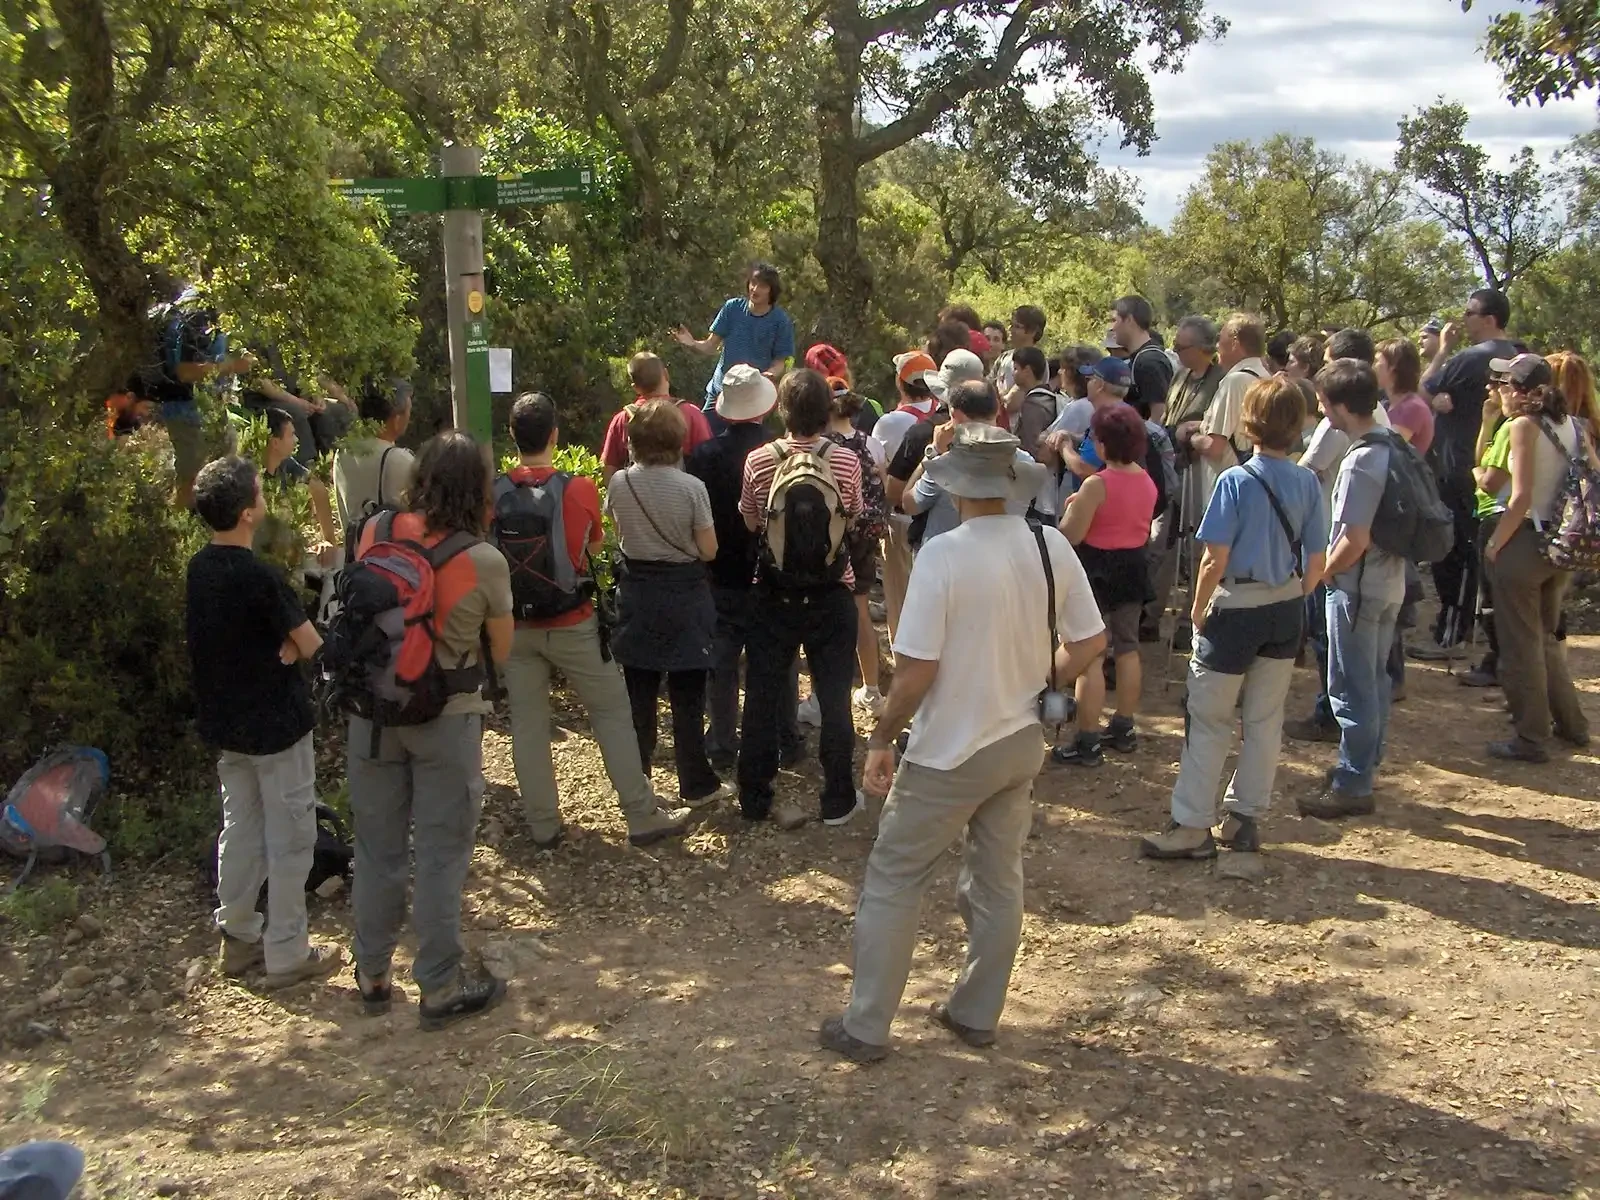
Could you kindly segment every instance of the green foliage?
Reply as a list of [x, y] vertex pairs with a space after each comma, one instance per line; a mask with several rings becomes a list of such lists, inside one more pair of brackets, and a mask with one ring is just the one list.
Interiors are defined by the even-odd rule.
[[1513, 157], [1508, 171], [1492, 168], [1486, 149], [1466, 139], [1467, 111], [1463, 105], [1439, 101], [1400, 121], [1396, 168], [1419, 186], [1418, 198], [1423, 210], [1464, 243], [1474, 257], [1488, 286], [1505, 291], [1558, 247], [1564, 229], [1551, 201], [1553, 190], [1531, 148], [1525, 147]]
[[79, 912], [79, 888], [63, 875], [47, 875], [18, 890], [0, 893], [0, 917], [34, 934], [47, 933], [73, 920]]
[[[1485, 44], [1489, 59], [1502, 69], [1510, 100], [1517, 102], [1535, 100], [1542, 105], [1550, 99], [1571, 97], [1580, 90], [1600, 87], [1600, 9], [1590, 0], [1535, 0], [1533, 12], [1509, 11], [1495, 16]], [[1471, 10], [1473, 0], [1460, 0], [1463, 11]]]

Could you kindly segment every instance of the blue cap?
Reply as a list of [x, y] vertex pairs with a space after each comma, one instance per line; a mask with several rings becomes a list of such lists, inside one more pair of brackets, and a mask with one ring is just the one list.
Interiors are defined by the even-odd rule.
[[1079, 374], [1085, 378], [1098, 377], [1109, 385], [1120, 387], [1131, 386], [1133, 379], [1131, 368], [1126, 361], [1110, 356], [1105, 356], [1093, 362], [1079, 367]]
[[0, 1153], [0, 1197], [9, 1200], [65, 1200], [81, 1176], [84, 1166], [84, 1155], [73, 1146], [57, 1142], [33, 1142]]

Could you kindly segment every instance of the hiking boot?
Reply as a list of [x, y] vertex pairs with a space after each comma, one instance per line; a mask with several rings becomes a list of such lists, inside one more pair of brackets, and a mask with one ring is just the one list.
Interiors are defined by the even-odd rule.
[[1140, 845], [1141, 856], [1161, 860], [1211, 859], [1217, 857], [1217, 847], [1210, 829], [1187, 827], [1172, 821], [1163, 833], [1142, 838]]
[[1051, 757], [1056, 763], [1084, 768], [1098, 768], [1103, 764], [1104, 756], [1099, 735], [1079, 733], [1072, 742], [1057, 746], [1051, 751]]
[[1314, 796], [1297, 799], [1297, 810], [1301, 815], [1326, 820], [1336, 820], [1344, 817], [1369, 815], [1374, 812], [1375, 804], [1372, 796], [1352, 796], [1343, 794], [1329, 786]]
[[737, 786], [731, 782], [725, 782], [720, 784], [718, 788], [711, 792], [697, 798], [681, 797], [681, 803], [691, 809], [698, 810], [736, 797], [738, 793]]
[[799, 830], [811, 820], [807, 813], [791, 802], [781, 801], [775, 805], [767, 817], [781, 829], [787, 831]]
[[1456, 652], [1453, 647], [1449, 647], [1430, 641], [1418, 645], [1406, 647], [1408, 656], [1419, 661], [1430, 662], [1445, 661], [1456, 657]]
[[644, 816], [629, 821], [628, 841], [632, 846], [641, 847], [666, 839], [682, 836], [686, 831], [691, 810], [687, 808], [668, 809], [664, 807], [657, 807]]
[[223, 932], [221, 936], [220, 955], [220, 968], [223, 974], [230, 978], [238, 978], [264, 966], [264, 954], [261, 940], [248, 942]]
[[822, 823], [827, 826], [838, 827], [848, 824], [857, 814], [866, 810], [866, 803], [864, 793], [857, 789], [853, 805], [847, 812], [837, 816], [822, 818]]
[[1490, 688], [1499, 686], [1497, 671], [1492, 667], [1480, 665], [1457, 676], [1457, 680], [1460, 685], [1473, 688]]
[[536, 849], [542, 851], [553, 851], [565, 841], [565, 825], [558, 825], [556, 832], [546, 839], [536, 837], [531, 838]]
[[930, 1012], [931, 1018], [954, 1034], [969, 1046], [981, 1049], [993, 1046], [996, 1039], [994, 1031], [978, 1029], [961, 1024], [950, 1015], [948, 1005], [942, 1002], [936, 1002], [932, 1007]]
[[486, 974], [469, 976], [465, 971], [460, 971], [455, 981], [429, 996], [423, 996], [419, 1001], [419, 1026], [426, 1031], [437, 1031], [457, 1021], [487, 1012], [499, 1004], [506, 994], [506, 983]]
[[1328, 722], [1310, 718], [1284, 721], [1282, 732], [1293, 740], [1337, 744], [1341, 741], [1340, 726], [1335, 722]]
[[1518, 736], [1508, 741], [1491, 743], [1486, 747], [1489, 757], [1500, 760], [1533, 763], [1544, 763], [1549, 761], [1549, 753], [1543, 746]]
[[1133, 753], [1137, 747], [1137, 736], [1132, 718], [1113, 717], [1101, 733], [1101, 742], [1120, 753]]
[[353, 973], [357, 990], [360, 996], [364, 1015], [371, 1016], [385, 1015], [391, 1011], [394, 989], [392, 980], [386, 973], [384, 982], [380, 984], [364, 982], [359, 967], [353, 967]]
[[287, 971], [266, 974], [263, 987], [268, 990], [275, 990], [296, 985], [303, 982], [324, 978], [336, 971], [345, 961], [343, 951], [336, 947], [312, 946], [306, 958]]
[[819, 1044], [826, 1049], [831, 1050], [861, 1065], [865, 1065], [880, 1061], [888, 1055], [888, 1047], [884, 1045], [872, 1045], [855, 1038], [846, 1032], [843, 1017], [830, 1017], [822, 1023], [819, 1033]]
[[1260, 850], [1259, 832], [1255, 818], [1234, 812], [1228, 812], [1216, 833], [1215, 837], [1218, 844], [1233, 851], [1253, 853]]

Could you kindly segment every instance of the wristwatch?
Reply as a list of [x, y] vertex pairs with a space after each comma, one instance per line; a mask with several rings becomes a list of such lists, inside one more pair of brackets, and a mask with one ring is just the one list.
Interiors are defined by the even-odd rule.
[[924, 462], [931, 462], [940, 456], [940, 452], [932, 442], [925, 448], [923, 459]]

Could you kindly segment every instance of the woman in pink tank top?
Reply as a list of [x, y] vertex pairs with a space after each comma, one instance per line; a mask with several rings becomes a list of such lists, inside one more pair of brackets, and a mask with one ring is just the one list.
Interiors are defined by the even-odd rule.
[[1153, 596], [1145, 551], [1159, 491], [1143, 466], [1149, 444], [1143, 421], [1132, 406], [1120, 403], [1095, 411], [1089, 428], [1098, 455], [1108, 465], [1087, 479], [1067, 504], [1060, 528], [1077, 550], [1106, 623], [1116, 676], [1116, 710], [1105, 730], [1099, 725], [1106, 689], [1103, 669], [1091, 665], [1077, 681], [1077, 734], [1074, 742], [1056, 747], [1056, 761], [1090, 768], [1103, 762], [1102, 738], [1120, 752], [1132, 752], [1136, 745], [1134, 722], [1142, 684], [1138, 631], [1141, 608]]

